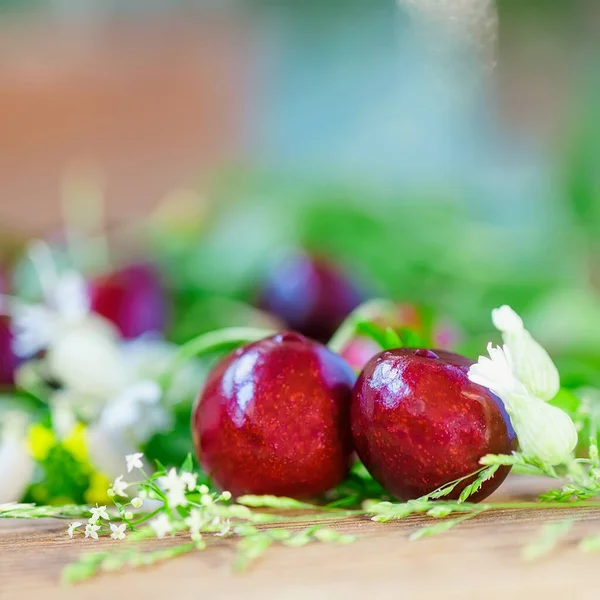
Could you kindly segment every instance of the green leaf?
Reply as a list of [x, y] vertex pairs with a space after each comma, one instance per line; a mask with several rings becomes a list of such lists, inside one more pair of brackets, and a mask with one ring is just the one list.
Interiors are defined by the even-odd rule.
[[528, 544], [523, 549], [521, 555], [524, 560], [534, 560], [546, 555], [552, 551], [557, 545], [559, 541], [569, 533], [573, 525], [574, 519], [569, 517], [561, 520], [545, 524], [541, 529], [540, 536]]
[[480, 472], [474, 482], [464, 488], [459, 497], [458, 502], [460, 503], [465, 502], [468, 498], [479, 490], [483, 484], [485, 482], [492, 478], [498, 469], [500, 465], [492, 465]]
[[387, 349], [400, 348], [404, 346], [403, 342], [397, 332], [391, 327], [387, 327], [385, 330], [385, 336], [384, 341], [385, 345], [384, 348]]
[[250, 564], [262, 555], [269, 547], [273, 541], [268, 535], [258, 534], [254, 536], [242, 539], [238, 545], [238, 552], [235, 559], [233, 567], [238, 572], [246, 570]]
[[194, 463], [193, 458], [191, 453], [188, 453], [187, 456], [183, 462], [180, 469], [180, 472], [192, 472], [192, 471], [194, 467]]
[[459, 519], [452, 519], [446, 521], [440, 522], [430, 526], [423, 527], [419, 529], [410, 535], [409, 540], [414, 541], [425, 537], [429, 537], [443, 533], [448, 531], [454, 527], [459, 521]]

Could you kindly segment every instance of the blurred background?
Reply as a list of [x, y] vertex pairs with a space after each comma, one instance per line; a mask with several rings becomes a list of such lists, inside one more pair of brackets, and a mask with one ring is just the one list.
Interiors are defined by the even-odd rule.
[[600, 222], [600, 133], [599, 4], [593, 0], [520, 2], [515, 0], [284, 1], [189, 1], [1, 0], [0, 5], [0, 220], [6, 248], [24, 236], [47, 234], [64, 226], [65, 177], [85, 172], [102, 191], [110, 227], [139, 221], [185, 190], [199, 194], [195, 217], [205, 220], [181, 277], [197, 287], [244, 297], [268, 257], [285, 245], [309, 247], [333, 258], [368, 282], [373, 293], [433, 305], [476, 334], [491, 306], [506, 301], [532, 313], [533, 328], [557, 346], [566, 338], [597, 348], [600, 332], [597, 293], [600, 277], [596, 263]]
[[[490, 309], [506, 302], [516, 308], [559, 363], [563, 384], [572, 389], [600, 385], [600, 4], [595, 0], [328, 0], [169, 1], [165, 0], [0, 0], [0, 255], [7, 282], [3, 292], [32, 299], [20, 252], [31, 237], [47, 239], [59, 264], [66, 239], [68, 263], [84, 273], [94, 286], [93, 311], [116, 324], [125, 340], [156, 331], [178, 345], [207, 330], [227, 325], [291, 326], [323, 341], [360, 300], [387, 296], [399, 305], [391, 324], [400, 329], [405, 343], [447, 346], [475, 358], [492, 338]], [[61, 384], [44, 372], [33, 377], [44, 389], [32, 389], [30, 373], [21, 369], [17, 383], [45, 407]], [[124, 276], [117, 270], [133, 258], [157, 265], [164, 288], [157, 291], [137, 270]], [[189, 401], [180, 415], [181, 456], [189, 449]], [[173, 444], [161, 440], [152, 455], [162, 457]]]

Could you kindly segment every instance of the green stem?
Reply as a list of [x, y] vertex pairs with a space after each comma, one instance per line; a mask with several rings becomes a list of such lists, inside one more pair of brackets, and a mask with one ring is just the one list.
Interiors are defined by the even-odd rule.
[[160, 512], [162, 512], [164, 508], [162, 505], [161, 507], [159, 507], [153, 511], [145, 515], [139, 519], [135, 521], [131, 521], [130, 525], [132, 526], [136, 526], [143, 523], [147, 521], [156, 515]]
[[174, 375], [181, 366], [190, 360], [201, 355], [221, 350], [229, 350], [244, 344], [254, 342], [265, 338], [276, 333], [272, 330], [259, 328], [243, 327], [232, 327], [203, 334], [193, 339], [180, 347], [171, 364], [158, 380], [162, 388], [166, 389]]

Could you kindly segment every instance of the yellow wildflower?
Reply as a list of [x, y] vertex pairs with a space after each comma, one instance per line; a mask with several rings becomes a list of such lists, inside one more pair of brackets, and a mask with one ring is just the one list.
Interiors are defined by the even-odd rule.
[[86, 438], [87, 438], [87, 431], [86, 426], [81, 423], [77, 423], [72, 429], [62, 443], [64, 449], [68, 451], [77, 461], [83, 464], [87, 464], [88, 460], [88, 454]]
[[112, 482], [104, 475], [95, 471], [90, 477], [90, 484], [84, 495], [85, 503], [94, 504], [105, 504], [109, 503], [110, 499], [108, 496], [107, 492]]
[[29, 429], [27, 437], [28, 448], [33, 458], [37, 461], [44, 461], [48, 456], [51, 449], [55, 446], [57, 441], [53, 431], [49, 428], [41, 424], [34, 424]]

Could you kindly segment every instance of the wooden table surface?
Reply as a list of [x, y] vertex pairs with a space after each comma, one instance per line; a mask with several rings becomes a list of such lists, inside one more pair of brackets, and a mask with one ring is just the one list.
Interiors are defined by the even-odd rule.
[[[339, 529], [360, 536], [354, 544], [340, 546], [316, 543], [302, 548], [272, 547], [246, 574], [232, 574], [231, 567], [234, 551], [232, 540], [214, 540], [207, 550], [180, 557], [159, 566], [103, 575], [89, 582], [66, 588], [59, 584], [60, 571], [83, 551], [111, 546], [111, 541], [70, 540], [65, 534], [65, 521], [47, 520], [0, 520], [0, 600], [43, 598], [47, 600], [78, 598], [112, 600], [116, 598], [183, 598], [311, 599], [422, 598], [501, 599], [600, 599], [600, 582], [597, 575], [600, 554], [582, 554], [574, 544], [584, 535], [600, 531], [600, 510], [576, 509], [569, 513], [578, 517], [576, 526], [555, 552], [535, 562], [525, 562], [520, 556], [521, 547], [538, 534], [541, 523], [565, 517], [565, 511], [540, 510], [534, 511], [504, 510], [478, 517], [443, 535], [410, 543], [407, 538], [422, 522], [422, 518], [411, 518], [401, 522], [381, 524], [358, 518], [332, 524]], [[497, 499], [525, 498], [539, 492], [539, 484], [516, 476], [506, 484]], [[173, 542], [165, 540], [152, 542], [156, 546]]]

